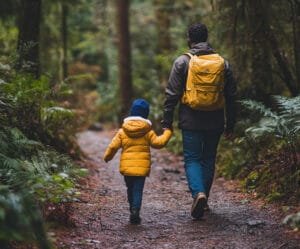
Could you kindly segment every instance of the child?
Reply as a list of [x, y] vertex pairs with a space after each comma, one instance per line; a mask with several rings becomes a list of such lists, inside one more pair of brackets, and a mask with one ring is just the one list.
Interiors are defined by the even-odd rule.
[[122, 148], [120, 163], [120, 172], [124, 177], [127, 188], [127, 195], [130, 208], [130, 224], [140, 224], [141, 220], [139, 213], [141, 207], [143, 190], [146, 176], [148, 176], [150, 172], [151, 159], [150, 156], [150, 146], [158, 149], [163, 147], [166, 145], [172, 134], [171, 130], [165, 129], [163, 135], [159, 136], [153, 131], [151, 121], [147, 119], [149, 112], [149, 104], [143, 99], [136, 99], [133, 103], [130, 112], [130, 116], [124, 119], [124, 122], [121, 129], [117, 133], [108, 147], [105, 153], [104, 158], [105, 162], [110, 161], [114, 156], [119, 148]]

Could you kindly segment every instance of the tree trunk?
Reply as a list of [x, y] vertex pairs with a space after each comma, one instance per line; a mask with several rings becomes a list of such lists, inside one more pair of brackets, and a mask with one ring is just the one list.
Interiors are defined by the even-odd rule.
[[266, 34], [269, 28], [269, 20], [270, 0], [248, 0], [249, 13], [249, 17], [248, 26], [250, 32], [251, 38], [250, 36], [252, 46], [251, 50], [252, 54], [251, 59], [252, 60], [251, 65], [252, 68], [251, 79], [253, 86], [253, 95], [252, 97], [260, 101], [264, 101], [267, 105], [269, 101], [269, 96], [274, 93], [271, 58], [271, 52], [267, 42], [266, 44]]
[[286, 58], [283, 53], [282, 53], [277, 40], [271, 29], [269, 29], [267, 33], [267, 39], [272, 49], [273, 55], [275, 58], [282, 75], [284, 83], [285, 83], [292, 96], [297, 96], [299, 93], [299, 88], [297, 88], [291, 71], [288, 66], [288, 62]]
[[19, 58], [16, 66], [18, 71], [24, 71], [29, 73], [33, 75], [38, 78], [40, 74], [39, 51], [39, 36], [40, 32], [41, 10], [41, 0], [22, 0], [21, 3], [20, 16], [19, 29], [18, 48], [18, 52]]
[[291, 3], [292, 7], [291, 5], [293, 15], [292, 19], [293, 31], [294, 51], [295, 65], [296, 84], [295, 89], [296, 87], [296, 91], [293, 95], [295, 96], [299, 94], [300, 90], [300, 49], [299, 45], [300, 41], [300, 4], [299, 0], [292, 0]]
[[155, 13], [156, 23], [158, 35], [158, 52], [162, 53], [166, 51], [167, 53], [170, 49], [171, 45], [170, 31], [169, 33], [170, 25], [170, 13], [171, 13], [169, 9], [172, 4], [173, 1], [167, 0], [156, 0], [154, 1], [155, 7]]
[[67, 23], [68, 11], [68, 6], [64, 3], [62, 3], [62, 20], [61, 27], [62, 45], [62, 63], [63, 79], [66, 79], [68, 75], [68, 68], [67, 57], [67, 53], [68, 45], [67, 47], [68, 31]]
[[131, 70], [131, 53], [130, 44], [129, 21], [129, 12], [130, 0], [116, 0], [117, 7], [117, 20], [118, 40], [119, 62], [119, 79], [121, 100], [120, 121], [128, 114], [133, 96], [133, 92]]
[[[157, 49], [157, 54], [161, 55], [162, 56], [166, 56], [170, 53], [171, 47], [170, 27], [170, 21], [171, 15], [170, 6], [172, 6], [173, 1], [169, 0], [156, 0], [154, 1], [155, 9], [156, 27], [158, 36]], [[169, 69], [166, 70], [164, 67], [164, 63], [159, 63], [157, 66], [158, 77], [160, 82], [163, 87], [165, 87], [167, 83], [169, 71]]]

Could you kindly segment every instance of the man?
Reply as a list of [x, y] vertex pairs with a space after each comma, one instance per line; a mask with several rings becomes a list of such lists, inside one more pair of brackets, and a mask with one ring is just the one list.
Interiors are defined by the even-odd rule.
[[[204, 212], [208, 207], [207, 202], [214, 177], [216, 154], [220, 136], [224, 133], [225, 138], [231, 139], [235, 123], [236, 109], [235, 105], [236, 89], [236, 83], [234, 79], [228, 63], [223, 58], [216, 54], [207, 42], [208, 34], [207, 27], [199, 22], [190, 26], [187, 33], [188, 37], [189, 53], [179, 56], [175, 61], [169, 77], [168, 84], [165, 91], [166, 97], [164, 105], [164, 114], [162, 122], [163, 128], [172, 128], [174, 110], [178, 102], [180, 102], [179, 111], [179, 127], [182, 131], [183, 145], [183, 150], [187, 180], [193, 199], [191, 214], [193, 218], [198, 219], [202, 217]], [[196, 59], [206, 58], [210, 59], [210, 56], [219, 58], [218, 65], [214, 65], [213, 61], [208, 61], [213, 69], [220, 66], [219, 78], [219, 82], [210, 81], [214, 84], [208, 87], [221, 86], [216, 90], [198, 91], [197, 94], [202, 94], [204, 98], [210, 94], [220, 94], [220, 105], [201, 107], [191, 105], [188, 100], [187, 81], [195, 87], [198, 85], [205, 88], [208, 83], [201, 83], [197, 82], [197, 70], [201, 73], [201, 63], [198, 63], [193, 71], [189, 71], [189, 68], [195, 64], [190, 64], [190, 60], [195, 57]], [[188, 79], [188, 72], [195, 75], [193, 80]], [[207, 77], [202, 73], [202, 77]]]

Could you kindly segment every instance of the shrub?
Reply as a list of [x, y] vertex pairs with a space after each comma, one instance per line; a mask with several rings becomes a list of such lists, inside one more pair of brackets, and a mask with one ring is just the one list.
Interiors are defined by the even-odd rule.
[[300, 197], [299, 185], [300, 179], [300, 168], [298, 156], [299, 155], [300, 141], [299, 133], [300, 129], [300, 97], [288, 98], [280, 96], [274, 96], [274, 108], [271, 109], [258, 102], [250, 100], [246, 100], [241, 102], [244, 107], [251, 111], [251, 116], [258, 114], [259, 116], [258, 120], [253, 121], [249, 120], [240, 121], [237, 126], [238, 136], [233, 142], [222, 141], [219, 151], [218, 158], [218, 170], [219, 174], [229, 178], [238, 178], [242, 179], [241, 184], [249, 191], [255, 191], [259, 195], [263, 195], [270, 201], [281, 200], [285, 199], [295, 203]]
[[61, 107], [59, 102], [55, 101], [60, 92], [55, 92], [51, 89], [49, 81], [46, 77], [42, 77], [39, 79], [35, 79], [28, 75], [22, 75], [11, 73], [7, 83], [3, 79], [0, 85], [0, 103], [1, 123], [11, 127], [15, 127], [19, 129], [28, 137], [32, 139], [38, 140], [46, 144], [52, 145], [62, 152], [70, 152], [74, 154], [79, 153], [78, 147], [75, 141], [75, 134], [78, 129], [75, 122], [76, 118], [74, 111]]
[[17, 194], [10, 191], [8, 187], [0, 185], [0, 246], [8, 247], [8, 242], [12, 240], [17, 241], [28, 241], [37, 240], [40, 248], [52, 248], [47, 238], [42, 219], [40, 212], [36, 205], [33, 201], [32, 197], [27, 193], [21, 192]]
[[78, 194], [75, 188], [75, 179], [85, 171], [75, 167], [71, 160], [66, 156], [61, 155], [40, 143], [29, 139], [17, 128], [0, 127], [0, 190], [1, 194], [0, 205], [0, 240], [33, 240], [39, 238], [43, 241], [46, 241], [45, 232], [43, 228], [42, 218], [37, 204], [42, 205], [52, 203], [62, 203], [76, 200]]
[[65, 108], [61, 103], [61, 96], [65, 96], [68, 91], [67, 87], [52, 88], [47, 77], [35, 79], [28, 75], [17, 74], [7, 65], [0, 64], [1, 77], [0, 82], [0, 246], [5, 246], [11, 241], [37, 241], [41, 248], [50, 248], [44, 227], [43, 219], [40, 209], [50, 204], [59, 205], [77, 200], [76, 179], [86, 172], [76, 167], [69, 157], [58, 152], [70, 152], [77, 153], [78, 147], [75, 141], [75, 133], [78, 129], [76, 122], [76, 114], [73, 110]]

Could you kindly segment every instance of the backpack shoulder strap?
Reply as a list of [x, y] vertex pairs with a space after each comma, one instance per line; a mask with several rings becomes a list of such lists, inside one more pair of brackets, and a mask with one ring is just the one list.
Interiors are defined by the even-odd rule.
[[194, 57], [193, 56], [193, 54], [192, 54], [188, 52], [189, 53], [184, 53], [184, 55], [186, 55], [190, 58]]
[[188, 58], [189, 62], [188, 60], [188, 65], [185, 70], [185, 73], [184, 80], [185, 78], [184, 82], [184, 86], [183, 90], [185, 91], [186, 90], [187, 76], [188, 78], [189, 65], [190, 61], [194, 55], [188, 52], [186, 53], [182, 54], [188, 56], [189, 60]]

